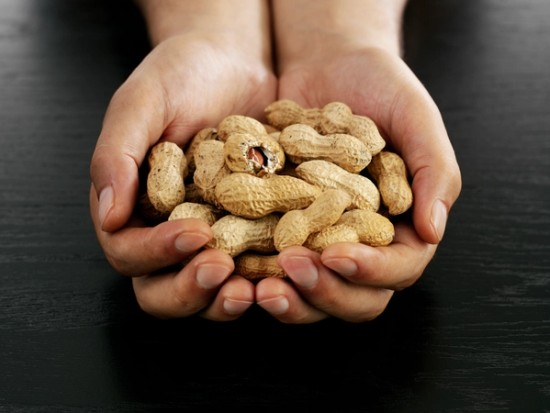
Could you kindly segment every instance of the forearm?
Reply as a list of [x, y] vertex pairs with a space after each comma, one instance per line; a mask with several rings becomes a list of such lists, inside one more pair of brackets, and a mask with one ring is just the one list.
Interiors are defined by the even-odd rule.
[[280, 71], [297, 61], [328, 58], [332, 55], [367, 47], [377, 47], [395, 54], [401, 54], [401, 33], [402, 15], [408, 0], [275, 0], [273, 4], [275, 35], [278, 47], [277, 58]]
[[144, 15], [152, 45], [154, 46], [170, 37], [184, 35], [189, 35], [234, 47], [240, 47], [247, 50], [251, 54], [257, 54], [266, 62], [271, 60], [271, 51], [269, 5], [267, 0], [152, 0], [135, 0]]

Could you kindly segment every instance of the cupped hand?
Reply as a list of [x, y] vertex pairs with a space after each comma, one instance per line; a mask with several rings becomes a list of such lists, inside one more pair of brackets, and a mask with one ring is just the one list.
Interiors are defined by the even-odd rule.
[[443, 237], [448, 215], [460, 192], [461, 178], [455, 155], [438, 108], [419, 80], [399, 57], [376, 48], [365, 48], [323, 60], [298, 63], [281, 74], [278, 99], [292, 99], [306, 107], [320, 107], [332, 101], [341, 101], [349, 105], [355, 113], [368, 116], [375, 121], [387, 142], [387, 147], [401, 155], [404, 159], [411, 176], [414, 199], [411, 222], [397, 223], [394, 243], [385, 247], [370, 247], [362, 244], [340, 243], [329, 247], [320, 255], [301, 247], [293, 247], [280, 253], [279, 263], [289, 276], [291, 283], [276, 279], [264, 279], [256, 286], [256, 299], [261, 306], [281, 321], [289, 323], [303, 323], [314, 322], [330, 316], [356, 322], [373, 319], [384, 311], [394, 292], [414, 284], [434, 256], [437, 246]]
[[234, 263], [230, 256], [216, 250], [200, 250], [211, 238], [210, 228], [203, 222], [191, 219], [165, 222], [154, 227], [147, 227], [133, 214], [138, 194], [139, 179], [138, 172], [150, 147], [160, 140], [172, 141], [182, 146], [201, 128], [216, 125], [225, 116], [238, 113], [260, 118], [264, 108], [275, 99], [276, 81], [271, 68], [236, 49], [216, 42], [186, 35], [172, 37], [157, 45], [115, 93], [109, 105], [91, 162], [90, 210], [97, 236], [108, 260], [118, 272], [133, 277], [133, 285], [138, 302], [145, 311], [159, 317], [182, 317], [197, 313], [214, 320], [229, 320], [238, 317], [254, 300], [254, 286], [247, 280], [231, 275]]

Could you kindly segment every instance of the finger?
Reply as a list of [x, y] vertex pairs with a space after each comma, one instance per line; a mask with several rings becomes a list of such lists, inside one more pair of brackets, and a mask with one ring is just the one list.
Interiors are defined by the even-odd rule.
[[302, 247], [292, 247], [280, 252], [278, 262], [285, 271], [302, 297], [310, 304], [319, 310], [337, 318], [353, 322], [360, 322], [374, 319], [384, 310], [394, 291], [351, 283], [324, 266], [318, 254]]
[[331, 245], [324, 250], [321, 256], [321, 260], [323, 264], [351, 282], [367, 286], [396, 290], [400, 290], [413, 284], [422, 274], [433, 257], [436, 249], [436, 245], [423, 241], [417, 234], [412, 226], [404, 223], [400, 223], [395, 225], [396, 233], [393, 243], [388, 246], [380, 247], [373, 247], [356, 243], [342, 243]]
[[426, 90], [416, 81], [410, 80], [408, 87], [404, 87], [402, 92], [398, 96], [391, 111], [391, 116], [389, 134], [389, 142], [401, 155], [405, 161], [412, 178], [412, 187], [414, 199], [413, 210], [413, 222], [418, 233], [424, 241], [432, 243], [439, 243], [443, 237], [450, 209], [457, 199], [461, 190], [461, 179], [460, 170], [440, 112]]
[[104, 251], [106, 257], [115, 270], [122, 274], [130, 276], [139, 276], [157, 271], [171, 265], [177, 264], [204, 246], [212, 237], [211, 228], [204, 222], [197, 219], [188, 219], [165, 221], [153, 227], [128, 226], [115, 233], [105, 232], [97, 225], [98, 215], [96, 206], [98, 201], [94, 194], [93, 186], [91, 190], [90, 201], [92, 208], [92, 219], [95, 225], [98, 240]]
[[327, 318], [328, 314], [316, 308], [307, 302], [301, 297], [296, 289], [285, 280], [276, 278], [265, 278], [256, 285], [256, 300], [257, 304], [281, 322], [292, 324], [300, 324], [313, 323]]
[[231, 276], [222, 286], [214, 301], [201, 313], [202, 317], [215, 321], [227, 321], [234, 320], [241, 316], [254, 302], [255, 296], [255, 287], [251, 282], [239, 276]]
[[461, 181], [460, 172], [454, 157], [438, 155], [434, 153], [425, 153], [427, 157], [432, 156], [431, 160], [426, 158], [426, 162], [412, 168], [412, 186], [414, 201], [412, 210], [415, 229], [424, 241], [434, 244], [438, 243], [443, 239], [449, 214], [461, 191]]
[[[360, 77], [359, 82], [351, 83], [347, 81], [355, 76], [344, 76], [340, 78], [344, 85], [338, 84], [338, 89], [344, 96], [349, 96], [348, 102], [355, 112], [372, 117], [385, 136], [389, 149], [397, 151], [404, 159], [411, 175], [414, 199], [413, 214], [414, 225], [420, 236], [425, 242], [436, 243], [441, 241], [444, 233], [448, 215], [461, 190], [460, 170], [439, 109], [426, 89], [406, 64], [400, 59], [383, 52], [371, 51], [368, 56], [361, 57], [354, 63], [371, 68], [367, 76]], [[393, 82], [386, 82], [389, 77]]]
[[150, 146], [161, 136], [165, 126], [165, 122], [169, 117], [165, 110], [164, 98], [160, 88], [156, 87], [152, 81], [138, 81], [131, 77], [115, 93], [106, 112], [102, 129], [93, 154], [90, 166], [90, 172], [92, 183], [98, 196], [98, 210], [99, 224], [102, 230], [111, 232], [121, 227], [129, 218], [136, 202], [138, 183], [138, 170]]
[[223, 282], [227, 279], [234, 269], [233, 261], [230, 256], [214, 249], [210, 249], [202, 252], [192, 259], [181, 271], [158, 275], [149, 275], [133, 278], [133, 285], [136, 298], [141, 308], [146, 312], [158, 318], [176, 318], [189, 316], [197, 313], [207, 307], [212, 301]]

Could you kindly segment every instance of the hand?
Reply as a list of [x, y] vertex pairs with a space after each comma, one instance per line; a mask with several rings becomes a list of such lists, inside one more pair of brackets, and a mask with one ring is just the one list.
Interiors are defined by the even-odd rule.
[[305, 107], [321, 107], [330, 101], [342, 101], [349, 105], [355, 113], [366, 115], [373, 119], [382, 131], [389, 147], [401, 154], [412, 177], [414, 202], [412, 223], [401, 222], [397, 224], [394, 242], [386, 247], [371, 247], [359, 244], [342, 243], [330, 246], [320, 255], [301, 247], [294, 247], [280, 253], [279, 262], [289, 276], [292, 284], [276, 279], [264, 279], [256, 286], [256, 298], [260, 305], [280, 320], [289, 323], [313, 322], [331, 316], [351, 321], [361, 321], [373, 319], [385, 309], [394, 291], [410, 286], [419, 278], [432, 258], [443, 236], [448, 213], [459, 194], [461, 186], [460, 172], [440, 114], [434, 102], [415, 76], [398, 56], [378, 48], [362, 48], [358, 50], [333, 55], [330, 59], [318, 61], [314, 59], [295, 64], [281, 75], [279, 89], [281, 98], [293, 99]]
[[[133, 285], [138, 302], [145, 311], [158, 317], [182, 317], [197, 313], [212, 320], [227, 320], [237, 318], [254, 300], [254, 286], [242, 277], [230, 276], [234, 267], [232, 258], [218, 250], [207, 250], [197, 253], [212, 237], [209, 226], [198, 220], [181, 220], [165, 222], [154, 227], [146, 227], [133, 213], [138, 191], [138, 171], [150, 147], [161, 139], [184, 145], [196, 131], [204, 127], [215, 125], [226, 115], [238, 113], [259, 117], [267, 104], [275, 99], [276, 82], [269, 64], [240, 49], [203, 36], [185, 35], [171, 37], [157, 45], [113, 96], [105, 116], [104, 124], [91, 163], [90, 209], [98, 239], [110, 263], [118, 272], [133, 277]], [[189, 260], [185, 267], [180, 263]]]

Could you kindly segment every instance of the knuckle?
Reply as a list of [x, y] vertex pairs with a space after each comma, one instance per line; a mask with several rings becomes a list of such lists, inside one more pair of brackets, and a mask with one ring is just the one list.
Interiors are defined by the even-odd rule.
[[148, 290], [144, 288], [139, 288], [134, 285], [134, 292], [137, 304], [141, 310], [148, 314], [157, 318], [167, 318], [159, 310], [156, 304], [155, 300], [152, 299], [152, 296]]
[[354, 314], [350, 316], [344, 317], [344, 320], [353, 323], [360, 323], [372, 321], [379, 317], [383, 313], [387, 306], [387, 302], [385, 305], [379, 306]]
[[346, 321], [351, 322], [358, 323], [371, 321], [379, 317], [386, 309], [392, 296], [393, 296], [393, 292], [389, 290], [381, 290], [377, 298], [373, 300], [371, 305], [366, 308], [362, 310], [352, 314], [346, 317]]
[[396, 291], [400, 291], [410, 287], [415, 284], [422, 275], [427, 265], [424, 261], [417, 264], [412, 268], [407, 277], [397, 282], [393, 289]]
[[143, 297], [143, 295], [136, 292], [135, 295], [137, 303], [140, 309], [146, 313], [152, 315], [156, 316], [156, 313], [153, 307], [149, 301]]
[[118, 257], [117, 255], [111, 252], [105, 252], [105, 256], [108, 262], [113, 269], [118, 273], [129, 276], [132, 275], [128, 270], [128, 267], [126, 262]]
[[444, 163], [441, 168], [442, 173], [441, 176], [445, 176], [447, 180], [449, 188], [450, 188], [451, 202], [454, 202], [458, 197], [462, 189], [462, 175], [459, 167], [455, 159], [453, 158]]
[[202, 300], [200, 300], [195, 297], [190, 296], [189, 288], [181, 283], [173, 283], [173, 290], [172, 292], [173, 300], [172, 300], [174, 308], [177, 309], [177, 313], [185, 316], [189, 315], [194, 314], [202, 310], [203, 306]]
[[414, 285], [419, 278], [420, 278], [421, 274], [414, 274], [409, 277], [397, 283], [394, 288], [395, 291], [401, 291]]

